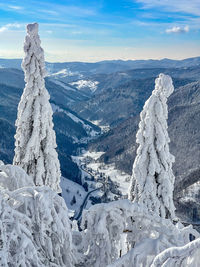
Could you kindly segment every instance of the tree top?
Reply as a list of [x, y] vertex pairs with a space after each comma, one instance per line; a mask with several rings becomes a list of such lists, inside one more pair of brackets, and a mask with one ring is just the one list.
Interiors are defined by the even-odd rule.
[[33, 24], [28, 24], [27, 27], [27, 32], [28, 34], [33, 36], [34, 35], [38, 35], [38, 27], [39, 27], [38, 23], [31, 23]]
[[174, 89], [173, 83], [171, 77], [168, 75], [166, 75], [162, 73], [158, 75], [160, 76], [155, 80], [155, 92], [165, 94], [163, 95], [167, 98], [173, 93]]

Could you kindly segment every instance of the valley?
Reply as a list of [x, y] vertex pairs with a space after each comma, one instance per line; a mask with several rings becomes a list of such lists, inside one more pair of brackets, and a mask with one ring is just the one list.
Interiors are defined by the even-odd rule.
[[[200, 152], [199, 146], [200, 82], [200, 58], [193, 58], [180, 61], [163, 60], [151, 61], [108, 61], [93, 63], [74, 62], [58, 63], [46, 63], [48, 74], [46, 78], [46, 85], [51, 97], [50, 101], [54, 112], [53, 117], [57, 140], [59, 158], [61, 165], [62, 175], [70, 180], [67, 184], [63, 183], [63, 188], [71, 188], [68, 193], [63, 195], [73, 214], [77, 214], [88, 192], [95, 190], [84, 203], [86, 208], [95, 203], [109, 201], [127, 196], [132, 167], [136, 152], [135, 136], [138, 128], [139, 115], [145, 102], [150, 95], [154, 87], [154, 79], [161, 72], [172, 75], [175, 91], [169, 99], [169, 135], [171, 140], [170, 150], [176, 159], [173, 169], [176, 176], [174, 198], [178, 213], [182, 216], [183, 212], [187, 214], [185, 220], [191, 220], [192, 216], [189, 207], [190, 203], [196, 212], [196, 220], [200, 217], [199, 200], [199, 175], [198, 177]], [[1, 113], [0, 122], [1, 126], [0, 145], [0, 156], [7, 163], [11, 163], [14, 152], [14, 144], [15, 122], [17, 111], [17, 107], [24, 85], [23, 74], [20, 68], [20, 60], [0, 60], [0, 109]], [[72, 204], [75, 195], [76, 203]], [[102, 190], [96, 190], [101, 186]]]

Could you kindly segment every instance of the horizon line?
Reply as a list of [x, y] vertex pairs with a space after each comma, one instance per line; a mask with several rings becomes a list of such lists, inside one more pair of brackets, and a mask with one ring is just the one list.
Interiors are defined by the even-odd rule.
[[[96, 63], [103, 62], [108, 61], [106, 62], [113, 61], [124, 61], [122, 62], [131, 61], [149, 61], [147, 60], [160, 61], [165, 60], [180, 61], [190, 59], [200, 58], [200, 55], [196, 56], [183, 58], [176, 59], [178, 58], [165, 58], [167, 57], [161, 58], [149, 58], [143, 59], [145, 58], [137, 59], [119, 59], [121, 58], [115, 59], [107, 59], [96, 61], [64, 61], [53, 61], [45, 60], [45, 62], [50, 63]], [[13, 57], [11, 58], [5, 57], [1, 57], [0, 55], [0, 61], [1, 59], [6, 60], [23, 60], [23, 58], [17, 58]]]

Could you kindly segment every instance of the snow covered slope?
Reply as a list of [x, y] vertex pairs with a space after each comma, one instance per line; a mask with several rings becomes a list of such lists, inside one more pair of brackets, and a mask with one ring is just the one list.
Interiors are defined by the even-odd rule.
[[83, 77], [77, 72], [73, 72], [69, 70], [71, 69], [68, 69], [64, 68], [66, 69], [61, 69], [61, 70], [55, 73], [52, 73], [47, 76], [52, 77], [53, 77], [57, 79], [60, 78], [66, 77], [69, 76], [73, 76], [78, 75], [79, 77]]
[[[74, 143], [86, 143], [90, 140], [97, 136], [101, 133], [100, 128], [99, 128], [84, 120], [79, 117], [73, 112], [68, 109], [67, 110], [58, 106], [57, 104], [51, 103], [54, 113], [60, 113], [68, 117], [68, 119], [70, 119], [76, 124], [82, 127], [82, 129], [85, 133], [86, 134], [81, 137], [75, 135], [75, 134], [70, 137], [74, 140]], [[80, 136], [80, 133], [79, 134]]]
[[85, 91], [87, 89], [88, 89], [92, 92], [95, 92], [97, 89], [99, 83], [98, 81], [86, 80], [80, 80], [70, 83], [72, 85], [76, 87], [77, 89]]
[[82, 186], [66, 178], [62, 177], [61, 176], [61, 180], [60, 185], [62, 189], [62, 197], [63, 197], [68, 208], [70, 212], [70, 216], [73, 217], [75, 213], [78, 213], [81, 205], [87, 193]]

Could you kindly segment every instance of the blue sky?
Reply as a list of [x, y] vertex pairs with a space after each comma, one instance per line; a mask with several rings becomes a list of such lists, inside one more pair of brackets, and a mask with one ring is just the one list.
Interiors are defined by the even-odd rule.
[[91, 62], [109, 59], [147, 59], [152, 58], [157, 59], [169, 57], [168, 58], [180, 59], [189, 57], [200, 56], [200, 4], [199, 0], [100, 0], [56, 0], [58, 1], [46, 0], [41, 1], [35, 0], [10, 0], [4, 1], [0, 0], [0, 57], [9, 58], [18, 58], [23, 56], [23, 42], [25, 34], [25, 26], [27, 23], [38, 22], [39, 26], [42, 45], [45, 51], [45, 58], [49, 61], [84, 61]]

